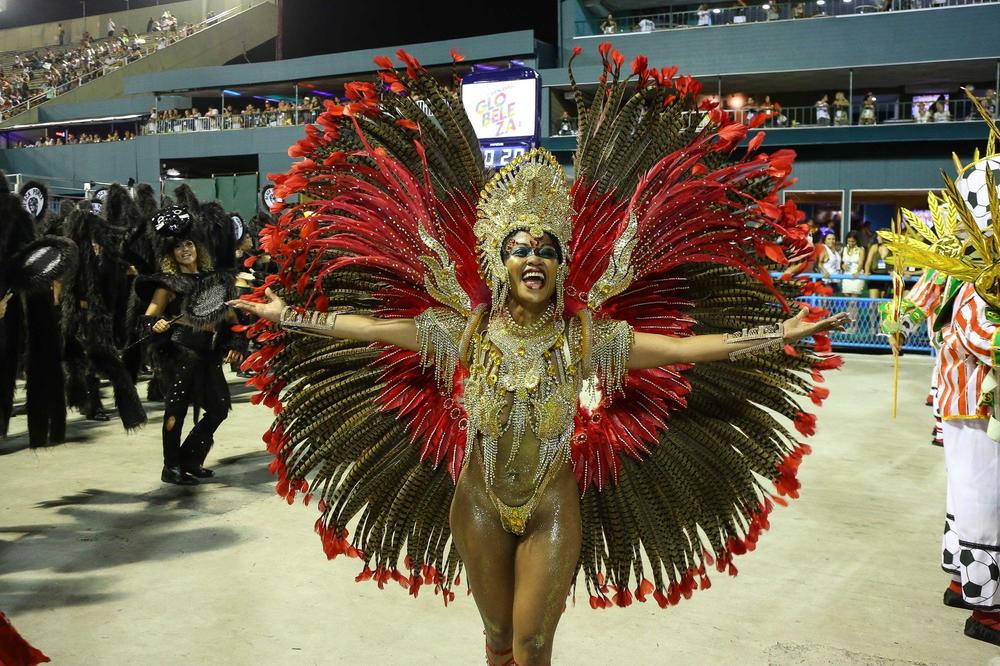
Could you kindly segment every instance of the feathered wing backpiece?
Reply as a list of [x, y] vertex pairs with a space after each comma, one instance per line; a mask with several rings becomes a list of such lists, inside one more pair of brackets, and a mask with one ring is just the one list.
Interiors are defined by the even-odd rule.
[[[291, 304], [318, 309], [374, 313], [381, 317], [414, 317], [431, 306], [448, 306], [467, 314], [488, 300], [489, 292], [478, 273], [473, 228], [477, 195], [486, 178], [478, 144], [458, 97], [438, 84], [416, 61], [401, 53], [408, 67], [397, 74], [385, 60], [380, 84], [349, 83], [347, 104], [331, 104], [288, 154], [304, 158], [286, 175], [273, 176], [280, 199], [299, 193], [302, 202], [260, 232], [262, 249], [277, 260], [282, 270], [268, 282]], [[277, 490], [291, 502], [299, 490], [318, 497], [321, 516], [316, 525], [329, 558], [344, 553], [364, 558], [366, 568], [359, 578], [374, 578], [382, 585], [392, 577], [416, 593], [425, 582], [448, 598], [460, 564], [449, 538], [448, 509], [464, 451], [464, 413], [453, 395], [440, 395], [432, 373], [420, 368], [419, 353], [277, 333], [260, 323], [250, 329], [262, 346], [243, 366], [261, 372], [252, 382], [263, 391], [253, 398], [274, 408], [278, 417], [265, 436], [279, 480]], [[347, 524], [357, 517], [358, 523], [349, 541]], [[408, 574], [398, 571], [403, 548]]]
[[[767, 271], [802, 253], [805, 245], [795, 205], [778, 206], [778, 193], [788, 183], [793, 153], [758, 154], [761, 132], [746, 150], [734, 151], [748, 130], [713, 107], [695, 108], [697, 83], [670, 70], [648, 70], [643, 56], [635, 60], [632, 77], [621, 80], [622, 55], [602, 45], [605, 73], [589, 107], [579, 90], [580, 138], [574, 166], [572, 259], [565, 294], [567, 316], [588, 308], [595, 316], [627, 320], [637, 330], [673, 335], [728, 331], [784, 320], [798, 288], [792, 283], [773, 283]], [[821, 402], [827, 392], [807, 381], [840, 362], [814, 353], [829, 348], [829, 338], [817, 335], [816, 350], [796, 343], [785, 356], [631, 372], [620, 395], [606, 395], [595, 408], [579, 410], [572, 450], [584, 512], [584, 548], [581, 558], [593, 606], [624, 605], [652, 594], [663, 607], [707, 584], [706, 564], [734, 573], [732, 556], [753, 548], [774, 501], [797, 494], [796, 467], [807, 450], [773, 414], [789, 417], [802, 434], [812, 434], [815, 418], [798, 406], [797, 395]], [[478, 272], [474, 226], [478, 196], [486, 178], [477, 141], [457, 96], [442, 87], [408, 54], [399, 52], [405, 72], [380, 57], [377, 84], [349, 83], [347, 104], [331, 104], [288, 154], [303, 158], [286, 174], [272, 176], [281, 200], [298, 193], [301, 201], [261, 232], [262, 244], [282, 268], [268, 283], [292, 305], [324, 310], [349, 310], [387, 317], [413, 317], [429, 307], [446, 306], [470, 318], [489, 310], [491, 293]], [[259, 322], [248, 329], [263, 346], [244, 365], [261, 373], [252, 382], [262, 391], [252, 399], [272, 407], [278, 416], [266, 435], [280, 494], [292, 502], [297, 492], [320, 497], [318, 529], [329, 557], [344, 553], [365, 559], [360, 579], [396, 580], [415, 594], [427, 582], [449, 598], [461, 564], [449, 540], [448, 509], [465, 450], [461, 370], [447, 396], [436, 390], [434, 371], [421, 369], [417, 352], [285, 334]], [[406, 574], [397, 570], [405, 547]], [[359, 520], [350, 540], [347, 524]]]
[[[770, 273], [806, 252], [799, 214], [793, 203], [778, 206], [779, 191], [788, 184], [794, 152], [759, 153], [762, 131], [743, 149], [735, 150], [750, 128], [732, 121], [711, 103], [694, 108], [700, 86], [688, 77], [674, 78], [675, 70], [651, 70], [641, 55], [632, 64], [632, 76], [621, 81], [622, 55], [603, 44], [604, 73], [589, 107], [578, 92], [580, 138], [575, 162], [573, 259], [567, 284], [568, 309], [590, 308], [596, 316], [628, 321], [638, 331], [678, 336], [728, 332], [787, 319], [789, 300], [800, 295], [795, 283], [771, 281]], [[803, 411], [795, 398], [806, 395], [818, 405], [829, 393], [807, 380], [821, 380], [820, 370], [839, 366], [839, 358], [822, 358], [814, 352], [829, 349], [829, 338], [818, 335], [813, 350], [801, 343], [786, 348], [787, 355], [630, 372], [621, 395], [579, 412], [571, 453], [583, 495], [584, 545], [581, 560], [593, 606], [628, 605], [634, 596], [643, 602], [650, 593], [662, 607], [709, 585], [706, 566], [735, 574], [732, 557], [753, 549], [777, 495], [797, 496], [796, 468], [808, 449], [774, 415], [786, 416], [803, 436], [812, 434], [816, 417]]]

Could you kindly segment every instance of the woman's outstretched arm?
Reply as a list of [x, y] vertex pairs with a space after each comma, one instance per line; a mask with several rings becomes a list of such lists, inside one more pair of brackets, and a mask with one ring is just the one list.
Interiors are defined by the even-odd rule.
[[733, 353], [759, 346], [770, 341], [777, 346], [811, 336], [816, 333], [832, 330], [841, 330], [850, 320], [848, 313], [841, 313], [817, 322], [807, 322], [803, 319], [809, 311], [804, 307], [796, 316], [786, 320], [770, 339], [759, 337], [745, 341], [727, 341], [727, 336], [721, 334], [699, 335], [684, 338], [636, 332], [628, 364], [629, 369], [643, 369], [681, 363], [694, 363], [726, 360]]
[[[335, 317], [331, 314], [325, 318], [323, 326], [304, 329], [308, 334], [367, 342], [380, 342], [390, 344], [412, 351], [419, 351], [417, 329], [413, 319], [380, 319], [366, 315], [348, 314], [340, 314]], [[274, 322], [280, 322], [286, 304], [269, 288], [264, 291], [268, 301], [260, 303], [238, 299], [227, 302], [233, 307]]]

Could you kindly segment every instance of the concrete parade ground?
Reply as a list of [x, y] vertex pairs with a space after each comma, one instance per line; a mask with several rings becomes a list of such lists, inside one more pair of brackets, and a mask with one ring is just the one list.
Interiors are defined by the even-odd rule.
[[[381, 591], [372, 582], [354, 583], [362, 564], [343, 558], [328, 562], [313, 531], [317, 507], [289, 506], [275, 494], [260, 436], [270, 422], [270, 410], [249, 404], [250, 391], [233, 375], [234, 409], [219, 431], [208, 464], [218, 476], [194, 489], [160, 483], [162, 403], [148, 403], [149, 425], [127, 436], [118, 421], [88, 423], [73, 413], [66, 445], [29, 450], [24, 415], [14, 417], [9, 438], [0, 443], [3, 492], [0, 498], [0, 607], [24, 636], [59, 664], [113, 665], [206, 664], [483, 664], [482, 626], [472, 598], [460, 593], [448, 608], [426, 587], [415, 600], [393, 582]], [[890, 419], [892, 360], [887, 356], [847, 355], [843, 369], [826, 374], [831, 396], [819, 413], [818, 431], [801, 468], [802, 498], [776, 510], [754, 553], [736, 559], [739, 576], [712, 575], [712, 588], [663, 611], [652, 601], [625, 609], [591, 610], [583, 586], [562, 619], [554, 647], [554, 664], [727, 664], [750, 665], [889, 664], [999, 665], [1000, 649], [965, 637], [962, 632], [968, 612], [945, 607], [940, 599], [949, 579], [939, 567], [945, 496], [944, 451], [930, 444], [933, 416], [924, 403], [932, 365], [928, 357], [908, 355], [901, 359], [898, 419]]]

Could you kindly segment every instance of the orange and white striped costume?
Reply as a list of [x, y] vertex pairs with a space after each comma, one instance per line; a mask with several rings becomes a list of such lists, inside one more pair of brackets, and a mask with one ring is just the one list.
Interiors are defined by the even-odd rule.
[[986, 419], [989, 415], [988, 408], [979, 404], [983, 382], [993, 366], [993, 339], [998, 326], [986, 318], [986, 304], [979, 298], [971, 284], [964, 284], [955, 297], [952, 322], [943, 328], [938, 379], [938, 408], [944, 420], [963, 419]]
[[944, 292], [946, 277], [934, 270], [929, 270], [924, 272], [908, 293], [903, 305], [904, 310], [908, 305], [912, 305], [927, 322], [930, 340], [934, 340], [933, 326], [937, 316], [937, 312]]
[[942, 567], [960, 587], [965, 607], [983, 611], [1000, 611], [1000, 444], [987, 435], [989, 407], [980, 406], [984, 381], [993, 369], [996, 361], [994, 339], [1000, 327], [987, 316], [987, 306], [971, 284], [963, 284], [955, 296], [951, 320], [943, 327], [938, 379], [940, 389], [937, 402], [942, 414], [945, 456], [948, 480], [945, 530], [942, 543]]

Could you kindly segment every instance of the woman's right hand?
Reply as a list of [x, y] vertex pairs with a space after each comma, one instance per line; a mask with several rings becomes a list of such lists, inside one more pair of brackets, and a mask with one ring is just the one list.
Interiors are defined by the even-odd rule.
[[170, 322], [166, 320], [161, 318], [154, 323], [151, 330], [155, 333], [163, 333], [167, 331], [170, 327]]
[[248, 312], [258, 317], [274, 322], [279, 321], [282, 313], [287, 304], [269, 288], [264, 291], [268, 301], [264, 303], [255, 302], [241, 299], [228, 300], [227, 304], [236, 309]]

